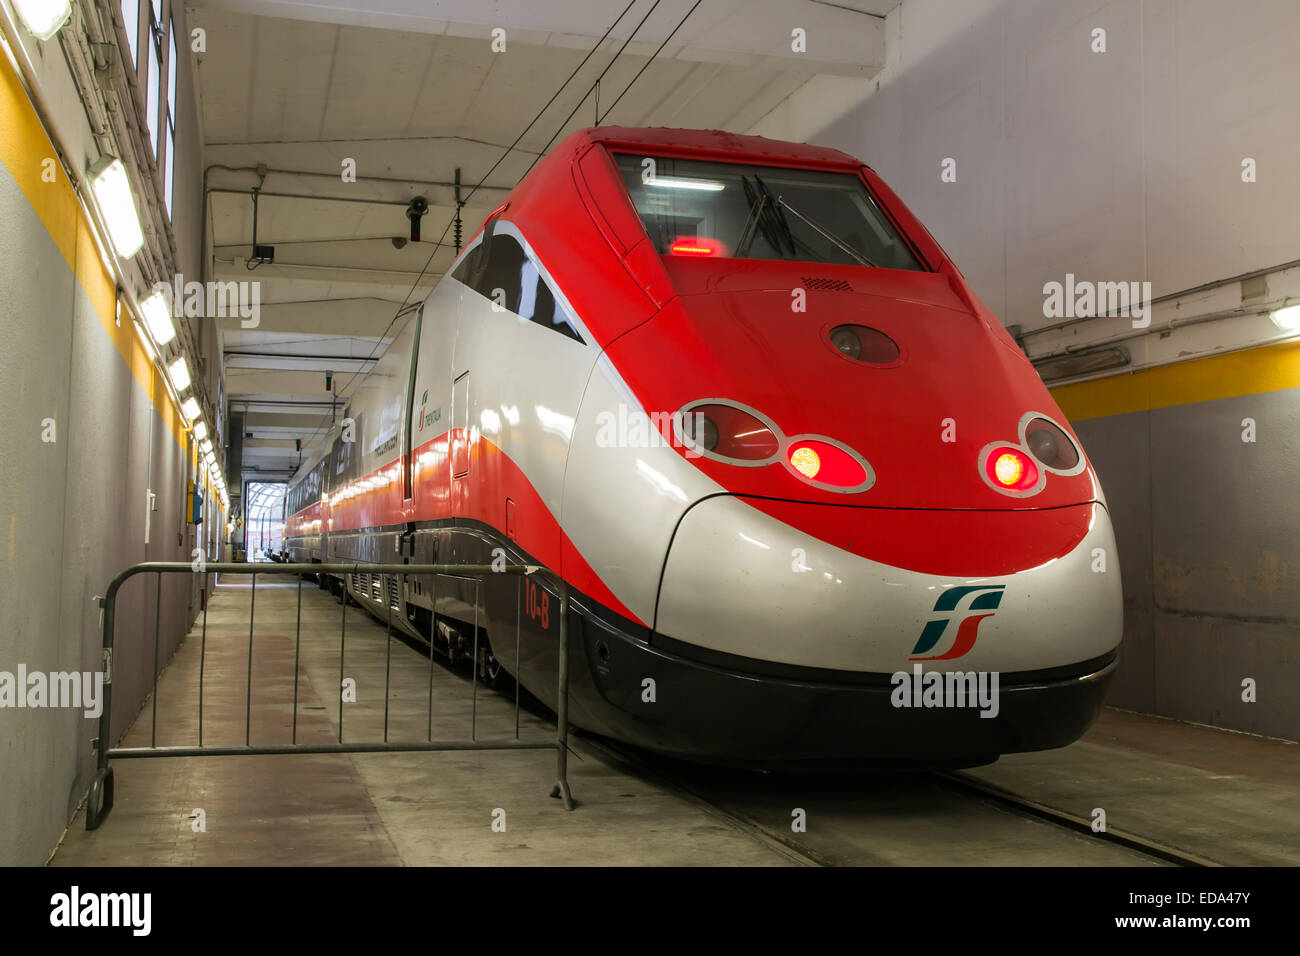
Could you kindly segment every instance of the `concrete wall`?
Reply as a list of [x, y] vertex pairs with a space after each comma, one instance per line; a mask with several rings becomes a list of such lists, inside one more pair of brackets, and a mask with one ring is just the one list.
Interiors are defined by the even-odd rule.
[[[1113, 380], [1102, 379], [1056, 390], [1056, 397], [1078, 432], [1105, 488], [1116, 529], [1125, 595], [1123, 660], [1107, 701], [1116, 706], [1289, 739], [1300, 739], [1300, 635], [1300, 506], [1295, 477], [1300, 471], [1300, 351], [1299, 343], [1245, 351], [1140, 373], [1123, 381], [1124, 399], [1133, 411], [1096, 416], [1098, 410], [1113, 410], [1118, 390]], [[1243, 700], [1243, 681], [1256, 684], [1255, 701]], [[1209, 390], [1196, 377], [1216, 383]], [[1180, 401], [1201, 394], [1204, 401]]]
[[[194, 476], [192, 449], [161, 376], [137, 337], [128, 311], [117, 323], [115, 282], [94, 239], [91, 223], [60, 165], [53, 183], [41, 178], [42, 160], [57, 155], [40, 122], [56, 130], [68, 146], [67, 164], [84, 169], [95, 157], [96, 147], [56, 42], [27, 48], [55, 115], [39, 117], [12, 64], [0, 55], [0, 302], [4, 303], [4, 345], [0, 353], [0, 526], [6, 536], [6, 556], [0, 575], [0, 672], [102, 671], [100, 612], [94, 600], [121, 569], [145, 560], [189, 561], [196, 535], [184, 516], [186, 485]], [[0, 706], [0, 864], [43, 864], [54, 848], [93, 778], [96, 723], [80, 710]], [[154, 666], [155, 582], [139, 578], [122, 589], [117, 610], [112, 743], [125, 731], [149, 692]], [[198, 278], [201, 144], [193, 104], [193, 80], [188, 57], [182, 63], [176, 200], [172, 225], [181, 269]], [[163, 582], [157, 662], [165, 666], [197, 610], [197, 581], [188, 575]], [[146, 545], [147, 492], [156, 494]]]
[[[112, 287], [92, 301], [7, 167], [0, 168], [1, 261], [23, 267], [0, 269], [0, 300], [6, 303], [6, 347], [0, 350], [0, 421], [4, 422], [0, 466], [0, 501], [4, 502], [7, 554], [0, 580], [0, 670], [16, 674], [21, 663], [30, 672], [101, 671], [99, 610], [93, 599], [123, 567], [145, 560], [189, 560], [182, 514], [186, 461], [170, 408], [160, 412], [103, 325], [113, 314]], [[84, 795], [95, 764], [90, 742], [98, 727], [78, 710], [0, 708], [0, 808], [0, 863], [42, 864]], [[153, 595], [140, 580], [125, 590], [118, 611], [114, 738], [124, 731], [147, 692], [153, 668]], [[164, 597], [160, 636], [163, 665], [189, 625], [190, 580], [173, 581]], [[145, 508], [149, 489], [156, 493], [148, 547], [145, 543]], [[49, 441], [45, 419], [53, 419], [53, 441]], [[88, 269], [103, 270], [94, 259]]]
[[[841, 148], [872, 165], [915, 211], [1005, 325], [1045, 326], [1043, 284], [1072, 274], [1095, 281], [1150, 281], [1156, 297], [1300, 258], [1300, 192], [1294, 188], [1300, 129], [1294, 120], [1300, 63], [1292, 48], [1300, 29], [1300, 5], [1290, 0], [1252, 0], [1226, 5], [1200, 0], [904, 0], [886, 21], [886, 68], [846, 107], [853, 91], [807, 88], [753, 131]], [[1300, 543], [1300, 499], [1295, 494], [1300, 426], [1300, 365], [1295, 347], [1277, 343], [1232, 356], [1185, 361], [1285, 339], [1262, 314], [1129, 340], [1135, 366], [1153, 369], [1056, 390], [1100, 473], [1115, 519], [1126, 593], [1124, 660], [1109, 702], [1134, 709], [1289, 738], [1300, 738]], [[1037, 349], [1084, 344], [1131, 332], [1127, 320], [1101, 320], [1029, 340]], [[1181, 319], [1248, 304], [1238, 282], [1161, 307]], [[1299, 271], [1270, 275], [1264, 301], [1300, 294]], [[1256, 704], [1240, 700], [1245, 678], [1260, 682]], [[1258, 441], [1241, 442], [1244, 418], [1255, 419]], [[1243, 183], [1241, 162], [1255, 159], [1258, 181]], [[941, 180], [942, 162], [956, 161], [956, 182]], [[1105, 30], [1106, 52], [1093, 52], [1095, 29]]]
[[[851, 151], [877, 170], [931, 230], [986, 302], [1007, 324], [1044, 325], [1042, 284], [1072, 271], [1082, 279], [1149, 279], [1156, 296], [1295, 259], [1300, 248], [1300, 197], [1293, 174], [1300, 147], [1300, 129], [1294, 121], [1294, 91], [1300, 87], [1300, 63], [1292, 49], [1300, 28], [1300, 5], [1290, 0], [1247, 0], [1227, 6], [1207, 0], [961, 0], [906, 0], [889, 16], [885, 67], [861, 105], [839, 116], [823, 115], [811, 141]], [[1240, 177], [1243, 157], [1256, 159], [1258, 179], [1247, 185]], [[956, 182], [940, 181], [943, 159], [956, 159]], [[1106, 53], [1092, 53], [1092, 30], [1106, 30]]]

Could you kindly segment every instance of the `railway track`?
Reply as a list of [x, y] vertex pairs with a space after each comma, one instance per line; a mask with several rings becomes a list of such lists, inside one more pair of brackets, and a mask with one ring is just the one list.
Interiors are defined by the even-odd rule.
[[[862, 864], [809, 846], [791, 834], [769, 825], [742, 809], [710, 795], [707, 789], [692, 782], [687, 775], [664, 766], [662, 761], [605, 739], [582, 734], [583, 744], [610, 760], [620, 763], [698, 806], [702, 809], [755, 839], [796, 864], [807, 866], [849, 866]], [[1220, 867], [1222, 863], [1133, 834], [1111, 828], [1101, 832], [1094, 832], [1090, 820], [1049, 806], [985, 782], [961, 771], [937, 771], [924, 775], [937, 781], [942, 788], [988, 802], [1020, 816], [1044, 822], [1075, 835], [1088, 837], [1162, 864], [1189, 867]]]
[[1186, 867], [1221, 867], [1218, 862], [1132, 834], [1109, 827], [1099, 832], [1093, 830], [1091, 822], [1087, 819], [1029, 799], [958, 771], [933, 774], [946, 784], [963, 791], [977, 794], [1023, 814], [1041, 819], [1060, 827], [1117, 845], [1160, 861]]

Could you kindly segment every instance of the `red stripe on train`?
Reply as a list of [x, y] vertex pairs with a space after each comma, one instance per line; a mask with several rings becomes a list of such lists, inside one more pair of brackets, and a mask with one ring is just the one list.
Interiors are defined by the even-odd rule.
[[[456, 517], [480, 521], [507, 535], [507, 500], [513, 501], [513, 539], [539, 562], [558, 571], [570, 585], [624, 617], [645, 625], [605, 584], [561, 528], [555, 516], [519, 466], [503, 450], [484, 437], [462, 429], [452, 429], [417, 447], [413, 453], [412, 498], [404, 500], [402, 461], [398, 458], [334, 491], [286, 520], [286, 536], [312, 535], [327, 531], [344, 531]], [[453, 479], [450, 474], [449, 447], [459, 442], [469, 442], [468, 474]]]

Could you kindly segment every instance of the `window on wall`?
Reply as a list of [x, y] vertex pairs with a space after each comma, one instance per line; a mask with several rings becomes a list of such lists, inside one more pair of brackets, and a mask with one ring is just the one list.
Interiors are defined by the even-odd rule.
[[121, 0], [120, 9], [128, 41], [131, 57], [132, 68], [138, 68], [139, 8], [139, 0]]
[[169, 123], [174, 123], [173, 118], [175, 114], [177, 79], [177, 50], [174, 19], [170, 22], [169, 37], [170, 35], [168, 62], [168, 95], [167, 93]]
[[158, 116], [159, 112], [161, 75], [161, 40], [156, 23], [151, 18], [148, 40], [148, 67], [146, 89], [146, 118], [150, 135], [151, 146], [155, 157], [158, 158], [159, 144]]
[[164, 199], [169, 219], [172, 215], [174, 171], [175, 139], [175, 123], [177, 90], [178, 54], [174, 19], [169, 23], [168, 74], [167, 109], [165, 126], [166, 142], [164, 161]]

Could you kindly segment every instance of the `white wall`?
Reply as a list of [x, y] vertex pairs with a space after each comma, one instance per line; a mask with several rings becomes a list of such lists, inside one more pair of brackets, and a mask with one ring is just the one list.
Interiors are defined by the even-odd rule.
[[[1043, 284], [1069, 273], [1096, 281], [1150, 280], [1154, 297], [1300, 258], [1300, 131], [1296, 102], [1300, 84], [1300, 4], [1292, 0], [1247, 0], [1229, 4], [1195, 0], [1117, 0], [1106, 4], [1071, 0], [904, 0], [886, 22], [886, 67], [861, 103], [845, 111], [828, 96], [795, 96], [753, 131], [778, 138], [804, 138], [853, 153], [877, 170], [915, 211], [1004, 323], [1034, 328], [1054, 321], [1043, 316]], [[1169, 361], [1278, 337], [1266, 317], [1233, 320], [1130, 343], [1137, 365]], [[1100, 320], [1078, 329], [1033, 338], [1034, 351], [1132, 333], [1128, 320]], [[1178, 318], [1241, 305], [1236, 285], [1217, 296], [1179, 303]], [[1269, 281], [1268, 300], [1300, 295], [1300, 269]], [[1256, 159], [1258, 182], [1242, 183], [1242, 158]], [[940, 182], [941, 161], [956, 159], [957, 182]], [[1106, 30], [1106, 53], [1091, 51], [1093, 28]], [[1176, 311], [1172, 302], [1154, 314], [1157, 326]]]
[[[35, 112], [65, 147], [68, 166], [83, 171], [100, 155], [58, 39], [42, 43], [20, 32], [18, 53], [29, 59], [48, 112], [42, 116], [15, 82], [0, 97], [0, 250], [0, 300], [5, 303], [5, 345], [0, 351], [0, 499], [9, 542], [7, 559], [0, 567], [0, 672], [99, 671], [103, 665], [99, 610], [94, 599], [122, 569], [144, 560], [190, 561], [196, 531], [182, 521], [188, 469], [186, 452], [169, 427], [170, 412], [157, 371], [146, 389], [123, 356], [132, 354], [137, 368], [148, 366], [138, 342], [131, 353], [118, 347], [133, 334], [112, 329], [114, 281], [105, 264], [83, 253], [66, 259], [60, 244], [88, 234], [64, 174], [32, 188], [29, 179], [53, 149], [43, 136], [23, 135]], [[85, 794], [96, 767], [90, 742], [99, 726], [79, 708], [5, 708], [0, 715], [0, 865], [40, 865], [46, 861]], [[117, 615], [111, 743], [117, 743], [150, 690], [153, 670], [154, 583], [141, 578], [123, 587]], [[192, 59], [185, 55], [180, 70], [175, 214], [172, 220], [180, 269], [198, 277], [202, 146], [194, 103]], [[158, 663], [164, 665], [186, 632], [197, 607], [197, 580], [188, 575], [163, 584]], [[140, 292], [143, 283], [132, 264], [124, 266], [125, 281]], [[149, 491], [156, 495], [147, 544], [144, 535]], [[57, 425], [50, 441], [42, 437], [47, 416]], [[38, 200], [36, 189], [68, 197]], [[214, 348], [211, 330], [195, 330]]]

